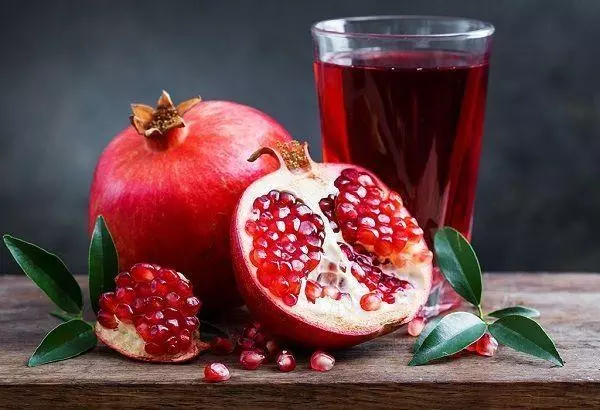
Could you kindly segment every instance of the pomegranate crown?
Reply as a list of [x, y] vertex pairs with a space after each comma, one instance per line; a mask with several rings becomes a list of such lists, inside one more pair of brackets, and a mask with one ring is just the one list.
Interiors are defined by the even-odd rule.
[[276, 143], [274, 148], [270, 147], [263, 147], [254, 152], [247, 161], [252, 162], [264, 154], [269, 155], [278, 159], [280, 163], [285, 165], [289, 171], [296, 172], [304, 172], [311, 169], [311, 160], [308, 151], [308, 144], [305, 142], [300, 142], [296, 140], [285, 142], [280, 142]]
[[165, 134], [172, 129], [185, 127], [185, 123], [182, 115], [202, 100], [199, 96], [182, 102], [175, 107], [170, 96], [164, 89], [155, 108], [144, 104], [131, 104], [131, 108], [133, 113], [130, 117], [130, 122], [139, 134], [148, 137], [159, 137]]

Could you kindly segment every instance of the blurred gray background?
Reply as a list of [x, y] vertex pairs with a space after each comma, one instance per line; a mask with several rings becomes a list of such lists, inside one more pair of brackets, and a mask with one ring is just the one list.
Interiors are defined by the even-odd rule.
[[[314, 155], [320, 158], [318, 114], [312, 75], [310, 23], [332, 17], [373, 14], [415, 14], [458, 15], [488, 20], [497, 26], [493, 55], [484, 146], [477, 197], [474, 242], [486, 270], [600, 270], [600, 253], [594, 232], [600, 228], [600, 74], [600, 1], [502, 0], [445, 1], [364, 1], [257, 1], [40, 1], [22, 0], [4, 4], [0, 36], [2, 55], [0, 66], [0, 233], [9, 232], [61, 254], [74, 272], [85, 273], [87, 246], [86, 217], [88, 190], [97, 157], [113, 136], [128, 125], [129, 102], [154, 103], [163, 87], [178, 101], [199, 93], [203, 98], [232, 100], [253, 106], [273, 116], [296, 136], [311, 140]], [[0, 273], [14, 273], [19, 271], [3, 246], [0, 252]]]

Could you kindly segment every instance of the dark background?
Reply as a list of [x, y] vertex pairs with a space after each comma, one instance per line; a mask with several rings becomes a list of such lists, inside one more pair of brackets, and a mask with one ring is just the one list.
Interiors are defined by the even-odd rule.
[[[79, 1], [20, 1], [3, 4], [0, 38], [2, 56], [0, 66], [0, 232], [9, 232], [61, 254], [75, 273], [86, 271], [87, 238], [86, 223], [88, 190], [96, 160], [110, 139], [128, 124], [129, 102], [154, 103], [163, 87], [178, 101], [199, 93], [206, 99], [227, 99], [251, 105], [272, 115], [295, 135], [312, 141], [313, 153], [320, 158], [318, 114], [312, 76], [310, 24], [318, 20], [343, 16], [375, 14], [417, 14], [458, 15], [488, 20], [496, 26], [484, 144], [477, 201], [474, 242], [486, 270], [599, 270], [600, 254], [594, 232], [600, 228], [599, 162], [600, 156], [600, 1], [481, 1], [364, 1]], [[0, 273], [18, 272], [3, 246], [0, 252]]]

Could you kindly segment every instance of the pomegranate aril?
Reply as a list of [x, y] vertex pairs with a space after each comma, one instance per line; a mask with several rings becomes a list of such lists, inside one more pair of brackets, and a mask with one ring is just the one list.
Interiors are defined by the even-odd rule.
[[221, 382], [229, 380], [231, 376], [229, 371], [227, 367], [220, 363], [210, 363], [205, 367], [204, 371], [205, 381], [210, 383]]
[[264, 362], [266, 358], [264, 354], [256, 350], [245, 350], [247, 351], [242, 351], [240, 355], [239, 362], [242, 368], [248, 370], [256, 370]]
[[166, 353], [165, 348], [163, 345], [151, 342], [145, 344], [145, 349], [146, 353], [147, 353], [154, 356], [164, 355]]
[[311, 280], [307, 280], [306, 282], [305, 289], [305, 294], [307, 299], [312, 302], [315, 303], [316, 299], [320, 298], [322, 296], [323, 288], [317, 283]]
[[133, 323], [133, 312], [132, 308], [128, 305], [124, 304], [119, 304], [115, 309], [115, 316], [121, 321], [127, 323]]
[[117, 300], [121, 303], [127, 304], [130, 305], [135, 301], [136, 295], [136, 294], [133, 288], [129, 287], [123, 287], [121, 288], [117, 288], [115, 292], [115, 296]]
[[362, 296], [360, 300], [360, 305], [363, 310], [368, 311], [373, 311], [378, 310], [381, 306], [382, 298], [376, 293], [367, 293]]
[[144, 282], [142, 283], [138, 283], [135, 288], [136, 295], [139, 297], [141, 296], [146, 297], [152, 296], [152, 292], [150, 283], [148, 282]]
[[322, 351], [315, 351], [311, 356], [309, 364], [312, 369], [319, 371], [328, 371], [332, 369], [335, 363], [335, 359], [330, 355]]
[[282, 297], [282, 299], [283, 303], [290, 307], [296, 305], [296, 304], [298, 300], [296, 296], [292, 294], [287, 294]]
[[116, 276], [115, 281], [117, 287], [128, 287], [133, 285], [134, 284], [133, 280], [131, 276], [128, 272], [121, 272]]
[[165, 325], [169, 328], [171, 332], [177, 333], [181, 327], [179, 321], [176, 319], [169, 319], [165, 321]]
[[414, 318], [408, 323], [408, 325], [407, 330], [409, 335], [415, 337], [419, 336], [422, 332], [425, 326], [425, 320], [422, 316], [418, 316]]
[[164, 268], [159, 271], [159, 275], [158, 276], [163, 280], [169, 284], [174, 284], [180, 281], [181, 279], [175, 270], [171, 269], [166, 269]]
[[149, 335], [150, 339], [155, 343], [160, 344], [164, 342], [169, 336], [170, 333], [168, 328], [165, 326], [160, 324], [156, 325], [157, 324], [150, 326]]
[[169, 286], [167, 282], [165, 280], [161, 279], [156, 279], [152, 280], [151, 285], [150, 284], [152, 294], [154, 295], [163, 297], [169, 293]]
[[192, 289], [191, 285], [187, 282], [186, 282], [181, 281], [177, 283], [176, 289], [180, 295], [181, 297], [193, 296]]
[[190, 331], [194, 331], [198, 329], [199, 327], [199, 321], [197, 317], [193, 316], [189, 317], [184, 318], [184, 327]]
[[155, 311], [160, 310], [164, 307], [164, 303], [162, 298], [158, 296], [151, 296], [146, 299], [146, 311]]
[[191, 344], [191, 333], [188, 329], [183, 329], [179, 335], [178, 339], [179, 343], [180, 350], [183, 350], [188, 348]]
[[97, 318], [98, 321], [103, 327], [111, 329], [116, 329], [118, 326], [118, 324], [114, 314], [112, 312], [106, 311], [105, 311], [101, 309], [98, 313]]
[[280, 371], [284, 372], [288, 372], [294, 370], [296, 366], [296, 362], [294, 356], [290, 352], [286, 350], [282, 350], [278, 355], [276, 361], [277, 366]]
[[144, 341], [147, 342], [151, 341], [150, 333], [149, 331], [150, 327], [149, 324], [144, 322], [141, 322], [135, 325], [136, 329], [137, 332]]
[[336, 299], [338, 298], [340, 293], [339, 289], [333, 286], [324, 286], [322, 292], [322, 297], [328, 297], [332, 299]]
[[498, 342], [494, 337], [487, 333], [485, 333], [476, 343], [475, 351], [480, 355], [490, 357], [494, 355], [498, 347]]
[[150, 282], [155, 277], [156, 271], [155, 267], [153, 265], [145, 263], [138, 263], [133, 266], [130, 270], [130, 274], [132, 278], [135, 282]]
[[271, 356], [278, 350], [279, 346], [277, 342], [273, 339], [268, 339], [264, 344], [265, 351], [267, 352], [269, 356]]
[[193, 296], [192, 297], [188, 297], [180, 307], [181, 311], [186, 315], [191, 316], [195, 316], [199, 311], [201, 307], [201, 303], [199, 299]]
[[235, 346], [231, 339], [219, 337], [214, 337], [211, 342], [211, 353], [218, 355], [226, 355], [230, 354], [235, 350]]
[[165, 300], [167, 301], [167, 305], [171, 307], [178, 307], [180, 303], [181, 299], [181, 298], [178, 294], [174, 292], [171, 292], [166, 295]]
[[255, 342], [253, 339], [247, 338], [240, 338], [238, 341], [237, 345], [241, 351], [246, 351], [253, 350], [256, 346]]
[[116, 299], [115, 294], [112, 292], [107, 292], [103, 294], [102, 294], [99, 299], [99, 303], [100, 309], [101, 309], [107, 312], [114, 312], [115, 309], [118, 303]]
[[165, 349], [167, 354], [169, 354], [173, 355], [179, 353], [180, 349], [179, 345], [179, 341], [177, 337], [173, 336], [170, 336], [165, 342], [166, 349]]

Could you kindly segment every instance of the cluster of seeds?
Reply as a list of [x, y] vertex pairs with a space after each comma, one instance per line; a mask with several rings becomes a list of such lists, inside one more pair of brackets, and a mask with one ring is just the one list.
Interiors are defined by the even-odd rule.
[[335, 198], [335, 222], [339, 227], [345, 240], [350, 243], [360, 243], [368, 249], [374, 251], [381, 259], [402, 252], [408, 242], [417, 242], [421, 240], [423, 232], [414, 218], [410, 217], [404, 208], [400, 195], [392, 191], [387, 194], [379, 187], [368, 173], [360, 172], [355, 169], [349, 168], [343, 170], [338, 178], [334, 182], [335, 187], [339, 189], [339, 193]]
[[199, 321], [196, 316], [200, 309], [201, 303], [199, 299], [193, 295], [192, 287], [189, 282], [174, 270], [161, 268], [155, 265], [141, 263], [133, 266], [129, 272], [122, 272], [115, 278], [116, 284], [115, 292], [108, 292], [101, 295], [99, 302], [98, 322], [104, 327], [110, 329], [117, 329], [120, 322], [133, 325], [139, 335], [145, 343], [145, 351], [151, 355], [175, 355], [185, 351], [189, 348], [193, 340], [193, 336], [199, 327]]
[[322, 253], [322, 246], [325, 235], [323, 221], [319, 215], [314, 213], [303, 201], [289, 192], [273, 190], [267, 194], [259, 197], [254, 201], [250, 218], [245, 225], [246, 232], [253, 237], [253, 245], [250, 255], [250, 262], [257, 267], [257, 277], [262, 286], [269, 289], [271, 293], [280, 298], [287, 306], [294, 306], [297, 302], [301, 287], [301, 280], [317, 267], [321, 259]]
[[[380, 263], [375, 255], [366, 251], [357, 245], [354, 250], [346, 244], [342, 243], [338, 244], [350, 262], [350, 272], [359, 282], [363, 284], [369, 289], [370, 293], [363, 295], [360, 302], [362, 308], [367, 311], [378, 310], [382, 301], [392, 305], [395, 301], [395, 294], [399, 291], [405, 291], [413, 286], [407, 281], [399, 279], [382, 271], [378, 265]], [[355, 252], [355, 250], [362, 250], [362, 253]]]

